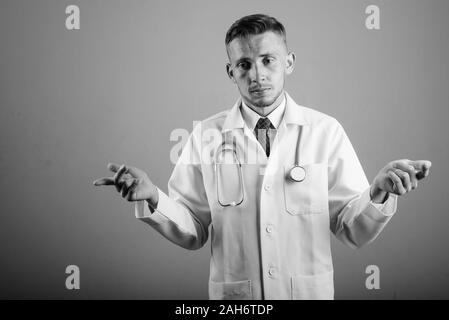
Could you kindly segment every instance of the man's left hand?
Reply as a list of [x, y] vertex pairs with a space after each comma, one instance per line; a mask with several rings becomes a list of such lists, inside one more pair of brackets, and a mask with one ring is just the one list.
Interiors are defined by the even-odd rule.
[[397, 195], [403, 195], [418, 187], [418, 181], [423, 179], [429, 175], [431, 164], [431, 162], [427, 160], [416, 160], [416, 161], [405, 159], [400, 160], [396, 160], [389, 163], [383, 168], [379, 172], [373, 181], [370, 191], [371, 200], [376, 203], [383, 203], [386, 199], [389, 192]]

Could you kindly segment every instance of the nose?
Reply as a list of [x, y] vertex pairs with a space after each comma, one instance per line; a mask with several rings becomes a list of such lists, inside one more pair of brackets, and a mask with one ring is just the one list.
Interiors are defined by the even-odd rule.
[[256, 63], [252, 64], [249, 74], [249, 78], [252, 84], [254, 82], [258, 83], [261, 83], [266, 81], [266, 71], [264, 66], [260, 64]]

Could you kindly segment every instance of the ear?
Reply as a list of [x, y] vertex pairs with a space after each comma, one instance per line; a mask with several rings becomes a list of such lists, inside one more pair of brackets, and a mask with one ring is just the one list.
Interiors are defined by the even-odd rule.
[[288, 75], [292, 73], [294, 69], [295, 65], [296, 56], [295, 55], [293, 52], [289, 52], [286, 59], [286, 74], [288, 74]]
[[233, 71], [231, 67], [231, 65], [232, 64], [228, 63], [226, 65], [226, 71], [228, 76], [234, 83], [236, 82], [234, 78]]

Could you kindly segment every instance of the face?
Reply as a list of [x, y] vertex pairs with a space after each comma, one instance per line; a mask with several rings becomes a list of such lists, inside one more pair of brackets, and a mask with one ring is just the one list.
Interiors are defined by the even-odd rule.
[[277, 106], [282, 100], [281, 94], [283, 93], [285, 76], [293, 71], [295, 57], [293, 53], [289, 53], [282, 37], [274, 32], [269, 31], [261, 34], [249, 36], [248, 38], [237, 38], [232, 40], [229, 44], [227, 48], [229, 59], [227, 66], [227, 72], [229, 77], [236, 83], [240, 93], [246, 104], [253, 107], [261, 109], [269, 109]]

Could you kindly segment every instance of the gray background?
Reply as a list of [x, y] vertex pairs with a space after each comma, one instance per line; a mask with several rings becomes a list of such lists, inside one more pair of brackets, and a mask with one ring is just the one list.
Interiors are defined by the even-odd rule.
[[[231, 23], [243, 15], [260, 12], [276, 16], [286, 27], [290, 49], [297, 53], [297, 69], [287, 80], [287, 90], [297, 102], [334, 116], [343, 124], [358, 154], [369, 180], [389, 161], [402, 158], [432, 160], [431, 177], [414, 192], [400, 198], [398, 211], [377, 241], [361, 250], [351, 250], [332, 238], [337, 299], [449, 298], [448, 209], [449, 111], [449, 1], [330, 1], [55, 1], [33, 1], [1, 0], [0, 5], [0, 186], [1, 194], [0, 211], [0, 298], [92, 298], [207, 299], [210, 244], [197, 251], [188, 251], [172, 244], [145, 224], [135, 219], [132, 205], [121, 198], [112, 187], [96, 188], [91, 184], [94, 179], [108, 175], [107, 162], [126, 163], [144, 169], [156, 184], [166, 192], [168, 179], [173, 168], [168, 156], [175, 143], [168, 139], [175, 128], [192, 129], [192, 120], [200, 120], [230, 107], [239, 93], [225, 73], [224, 35]], [[381, 12], [381, 30], [371, 32], [365, 28], [365, 8], [370, 4], [379, 5]], [[81, 13], [81, 30], [69, 31], [65, 28], [65, 7], [70, 4], [79, 5]], [[81, 272], [81, 290], [65, 289], [65, 267], [70, 264], [79, 265]], [[380, 267], [380, 290], [366, 290], [365, 285], [365, 267], [372, 263]]]

